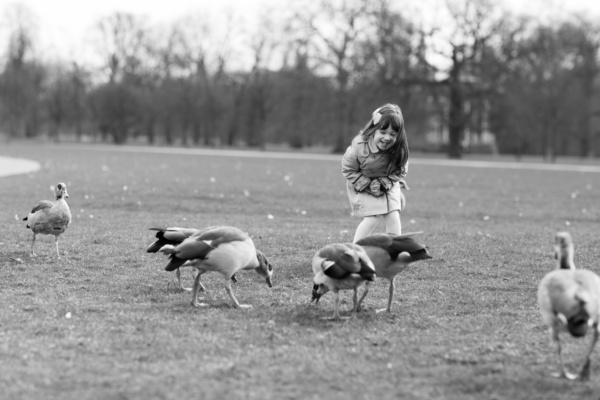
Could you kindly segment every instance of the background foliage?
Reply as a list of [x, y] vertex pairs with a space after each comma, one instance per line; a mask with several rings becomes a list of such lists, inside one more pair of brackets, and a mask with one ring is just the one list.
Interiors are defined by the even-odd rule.
[[[284, 2], [279, 10], [266, 10], [254, 25], [242, 24], [235, 12], [215, 16], [206, 14], [187, 16], [169, 26], [150, 26], [140, 15], [116, 14], [101, 18], [92, 28], [94, 59], [42, 59], [35, 35], [35, 20], [23, 5], [5, 8], [4, 46], [0, 55], [0, 129], [11, 138], [47, 136], [55, 140], [91, 140], [116, 143], [135, 142], [203, 146], [258, 146], [281, 143], [295, 148], [319, 146], [341, 152], [369, 118], [371, 110], [387, 101], [400, 104], [406, 117], [411, 148], [427, 151], [442, 151], [455, 158], [465, 152], [498, 152], [518, 155], [541, 154], [551, 162], [558, 154], [594, 157], [600, 153], [599, 71], [600, 25], [587, 15], [560, 14], [543, 21], [512, 14], [499, 4], [485, 0], [449, 0], [435, 13], [420, 12], [402, 1], [342, 0], [309, 2]], [[494, 143], [485, 140], [488, 133], [496, 135]]]

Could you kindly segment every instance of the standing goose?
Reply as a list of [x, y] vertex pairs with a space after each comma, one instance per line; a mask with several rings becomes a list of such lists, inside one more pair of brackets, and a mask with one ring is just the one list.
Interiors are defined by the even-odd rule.
[[[353, 290], [353, 308], [350, 318], [354, 318], [361, 304], [368, 292], [368, 283], [375, 280], [375, 268], [364, 249], [358, 245], [350, 243], [338, 243], [328, 245], [317, 251], [312, 261], [312, 266], [314, 274], [313, 283], [312, 302], [318, 303], [321, 296], [330, 290], [335, 294], [334, 313], [332, 319], [341, 319], [339, 312], [340, 297], [339, 290]], [[358, 287], [365, 285], [365, 289], [362, 295], [358, 300]]]
[[67, 186], [63, 183], [59, 183], [54, 187], [55, 197], [55, 202], [45, 200], [39, 201], [23, 221], [27, 221], [27, 228], [31, 229], [33, 233], [33, 237], [31, 245], [30, 256], [33, 257], [37, 255], [34, 252], [34, 246], [37, 234], [51, 235], [55, 235], [55, 243], [57, 256], [60, 257], [58, 246], [58, 237], [69, 227], [71, 220], [71, 213], [66, 200], [69, 196], [67, 192]]
[[[170, 228], [149, 228], [153, 231], [157, 231], [155, 236], [157, 240], [148, 247], [146, 251], [149, 253], [156, 253], [166, 244], [175, 246], [179, 244], [189, 237], [202, 231], [201, 230], [192, 228], [168, 227]], [[175, 269], [179, 287], [186, 291], [190, 291], [193, 289], [184, 287], [182, 283], [180, 268]], [[193, 265], [189, 262], [181, 266], [184, 267], [192, 267]], [[231, 278], [234, 283], [238, 282], [234, 274]]]
[[362, 246], [375, 266], [376, 272], [378, 278], [384, 278], [390, 280], [388, 304], [387, 308], [377, 310], [377, 312], [386, 311], [391, 313], [395, 283], [395, 277], [412, 263], [421, 260], [431, 259], [432, 257], [424, 246], [413, 239], [413, 236], [422, 232], [416, 232], [399, 235], [385, 234], [373, 234], [357, 241], [356, 244]]
[[[571, 379], [588, 380], [590, 375], [590, 357], [599, 335], [598, 326], [600, 318], [600, 277], [590, 270], [576, 269], [573, 260], [573, 244], [571, 236], [568, 232], [558, 232], [555, 236], [554, 250], [558, 268], [547, 274], [540, 282], [537, 295], [538, 304], [544, 321], [548, 327], [551, 338], [557, 345], [557, 349], [561, 370], [556, 376]], [[566, 330], [574, 337], [582, 337], [586, 335], [588, 326], [592, 328], [592, 340], [585, 357], [584, 364], [579, 374], [569, 373], [564, 365], [559, 337], [559, 332]]]
[[170, 261], [164, 269], [171, 272], [187, 263], [198, 270], [198, 274], [195, 279], [191, 304], [196, 307], [203, 305], [198, 302], [198, 294], [200, 290], [205, 291], [200, 281], [202, 274], [211, 271], [220, 272], [226, 279], [225, 288], [232, 301], [235, 308], [251, 308], [252, 305], [240, 304], [235, 297], [231, 288], [231, 279], [236, 272], [242, 269], [248, 270], [252, 269], [265, 278], [269, 288], [273, 286], [272, 282], [273, 268], [263, 253], [257, 250], [251, 238], [244, 232], [236, 227], [226, 226], [215, 226], [203, 230], [189, 237], [176, 246], [167, 244], [162, 247], [159, 251], [170, 255]]

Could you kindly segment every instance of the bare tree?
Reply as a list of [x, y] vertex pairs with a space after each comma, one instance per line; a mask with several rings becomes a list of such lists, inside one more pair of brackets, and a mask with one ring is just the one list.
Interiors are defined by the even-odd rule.
[[427, 40], [429, 48], [434, 51], [435, 57], [442, 60], [436, 62], [430, 61], [431, 66], [437, 68], [439, 73], [444, 74], [445, 78], [438, 82], [446, 87], [448, 91], [448, 120], [449, 144], [448, 155], [452, 158], [460, 158], [462, 153], [461, 144], [469, 118], [467, 104], [473, 93], [481, 90], [481, 86], [487, 84], [483, 80], [478, 67], [482, 59], [483, 54], [499, 36], [505, 21], [504, 14], [488, 0], [446, 0], [446, 8], [448, 12], [448, 18], [445, 24], [439, 24], [447, 28], [433, 30]]
[[142, 19], [131, 14], [125, 13], [116, 13], [100, 20], [97, 24], [97, 31], [99, 35], [96, 46], [103, 59], [103, 63], [102, 68], [107, 71], [109, 82], [119, 82], [126, 78], [135, 78], [145, 61], [145, 54], [147, 47], [147, 29]]
[[28, 136], [35, 136], [38, 132], [42, 120], [41, 109], [41, 96], [45, 73], [44, 66], [34, 56], [34, 41], [36, 26], [35, 18], [29, 9], [23, 5], [17, 4], [8, 8], [5, 17], [5, 25], [8, 29], [8, 37], [6, 61], [4, 69], [0, 75], [0, 111], [3, 117], [2, 119], [11, 136], [23, 135]]
[[337, 124], [334, 152], [343, 152], [348, 145], [350, 129], [350, 120], [349, 89], [353, 78], [352, 74], [356, 72], [356, 58], [360, 43], [364, 38], [368, 24], [368, 17], [365, 0], [351, 0], [323, 1], [319, 2], [319, 8], [301, 10], [302, 14], [298, 15], [306, 25], [311, 35], [311, 55], [317, 63], [316, 68], [326, 74], [331, 73], [334, 78], [336, 92], [335, 117]]

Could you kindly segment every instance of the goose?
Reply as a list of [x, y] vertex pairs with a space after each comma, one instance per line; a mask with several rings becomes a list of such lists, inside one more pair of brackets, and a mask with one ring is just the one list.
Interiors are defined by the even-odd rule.
[[399, 235], [389, 234], [374, 234], [358, 240], [356, 244], [362, 246], [373, 263], [375, 267], [377, 277], [387, 279], [390, 281], [388, 303], [387, 308], [375, 310], [378, 313], [384, 311], [391, 312], [392, 305], [395, 286], [395, 279], [398, 274], [408, 267], [412, 263], [421, 260], [431, 259], [432, 257], [424, 246], [413, 239], [414, 236], [423, 232], [416, 232]]
[[[200, 232], [200, 229], [190, 228], [171, 227], [165, 228], [156, 228], [150, 228], [151, 231], [157, 231], [155, 236], [157, 240], [148, 247], [146, 251], [149, 253], [156, 253], [165, 245], [177, 245], [187, 238]], [[182, 285], [180, 268], [175, 269], [178, 282], [180, 288], [186, 291], [192, 291], [192, 288], [187, 288]], [[234, 283], [238, 283], [234, 273], [231, 278]], [[189, 267], [193, 265], [188, 262], [181, 266], [183, 267]]]
[[[333, 317], [328, 319], [340, 320], [339, 308], [340, 300], [339, 291], [353, 289], [354, 293], [353, 298], [353, 307], [350, 319], [354, 318], [368, 292], [368, 283], [375, 280], [375, 268], [364, 249], [358, 245], [350, 243], [333, 243], [325, 246], [316, 252], [312, 260], [312, 267], [314, 272], [312, 298], [311, 302], [318, 304], [321, 296], [330, 290], [335, 294], [335, 300]], [[358, 300], [358, 288], [365, 284], [365, 289], [362, 295]]]
[[269, 287], [272, 287], [273, 266], [269, 262], [265, 254], [256, 249], [252, 240], [248, 234], [236, 227], [228, 226], [215, 226], [203, 230], [185, 239], [178, 245], [165, 244], [160, 250], [162, 253], [170, 255], [170, 260], [164, 269], [168, 271], [173, 271], [187, 263], [198, 270], [198, 274], [195, 278], [191, 303], [194, 308], [207, 305], [198, 302], [198, 293], [205, 290], [200, 281], [202, 274], [211, 271], [220, 272], [226, 279], [225, 288], [235, 308], [251, 308], [251, 305], [240, 304], [234, 295], [231, 286], [231, 278], [239, 270], [254, 270], [260, 275], [264, 277]]
[[26, 228], [30, 228], [33, 233], [33, 237], [31, 245], [30, 256], [35, 258], [34, 246], [37, 234], [51, 235], [55, 235], [55, 244], [57, 256], [60, 257], [58, 246], [58, 237], [69, 227], [71, 220], [71, 213], [65, 198], [69, 197], [66, 184], [61, 182], [54, 187], [55, 197], [55, 201], [43, 200], [39, 201], [32, 209], [30, 213], [22, 220], [27, 222]]
[[[568, 232], [558, 232], [555, 236], [554, 248], [556, 263], [556, 269], [546, 274], [539, 284], [537, 295], [538, 304], [543, 320], [549, 329], [551, 340], [556, 343], [561, 371], [553, 376], [572, 380], [576, 379], [588, 380], [590, 375], [590, 357], [598, 338], [599, 332], [598, 326], [600, 318], [600, 277], [592, 271], [581, 269], [576, 269], [573, 260], [574, 248], [571, 236]], [[582, 337], [586, 335], [588, 327], [592, 327], [592, 339], [585, 357], [583, 366], [579, 374], [574, 374], [567, 371], [563, 361], [559, 336], [559, 332], [566, 330], [574, 337]]]

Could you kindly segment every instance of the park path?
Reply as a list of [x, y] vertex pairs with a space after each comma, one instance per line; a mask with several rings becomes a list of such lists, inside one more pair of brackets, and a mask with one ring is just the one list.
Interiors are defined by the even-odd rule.
[[0, 177], [23, 174], [38, 171], [41, 167], [39, 162], [27, 159], [20, 158], [8, 157], [0, 156]]
[[[130, 146], [93, 145], [85, 146], [85, 150], [138, 153], [153, 154], [166, 154], [206, 156], [261, 158], [267, 158], [316, 161], [332, 161], [341, 162], [341, 154], [292, 153], [288, 152], [241, 150], [190, 148], [164, 147]], [[600, 173], [600, 165], [560, 164], [537, 163], [533, 162], [501, 161], [467, 160], [456, 160], [441, 158], [426, 158], [410, 157], [410, 165], [422, 165], [456, 167], [485, 168], [494, 168], [520, 170], [564, 171]], [[67, 148], [75, 150], [82, 150], [82, 145], [61, 145], [62, 149]]]
[[[142, 146], [82, 145], [62, 144], [56, 148], [78, 151], [82, 150], [153, 154], [168, 154], [201, 156], [264, 158], [317, 161], [332, 161], [341, 162], [341, 155], [327, 154], [280, 152], [264, 151], [207, 149], [195, 148], [152, 147]], [[567, 171], [600, 173], [600, 165], [558, 164], [553, 164], [529, 162], [492, 161], [474, 160], [455, 160], [439, 158], [426, 158], [410, 157], [410, 165], [424, 165], [448, 167], [493, 168], [518, 170]], [[0, 177], [34, 172], [40, 169], [40, 164], [36, 161], [25, 159], [0, 156]]]

